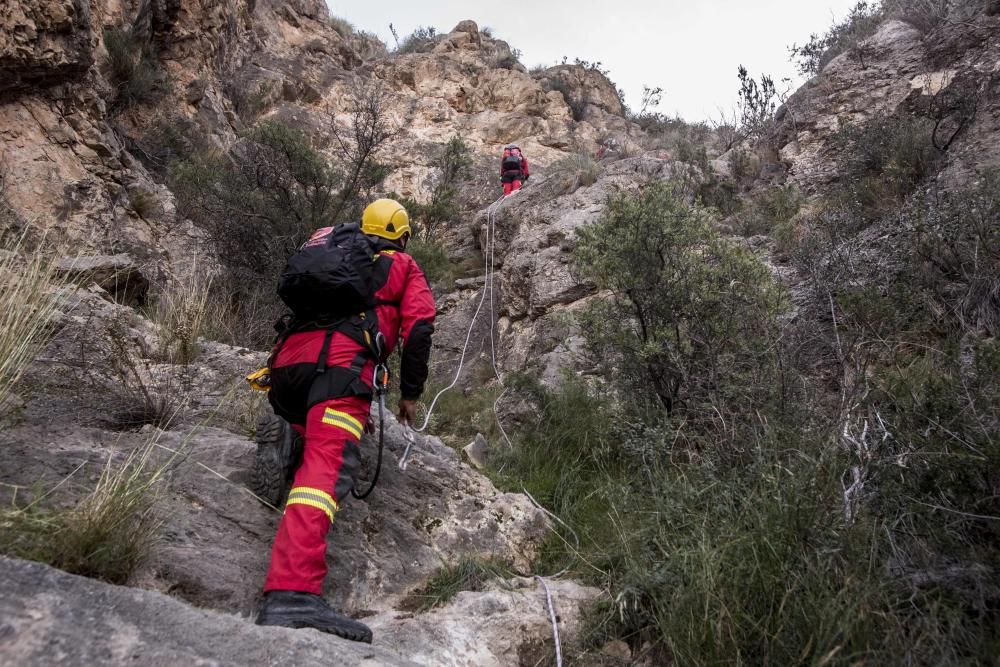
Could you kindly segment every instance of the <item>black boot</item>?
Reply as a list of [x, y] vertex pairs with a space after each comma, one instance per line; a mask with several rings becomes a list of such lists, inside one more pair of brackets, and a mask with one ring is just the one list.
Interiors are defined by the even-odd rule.
[[278, 626], [292, 628], [312, 628], [351, 640], [368, 643], [372, 643], [372, 631], [365, 625], [335, 612], [321, 596], [315, 594], [292, 591], [268, 591], [265, 595], [256, 623], [265, 626]]
[[279, 507], [284, 501], [290, 488], [295, 471], [302, 459], [303, 447], [301, 436], [284, 420], [272, 414], [265, 414], [258, 422], [256, 434], [257, 449], [249, 487], [254, 493], [275, 507]]

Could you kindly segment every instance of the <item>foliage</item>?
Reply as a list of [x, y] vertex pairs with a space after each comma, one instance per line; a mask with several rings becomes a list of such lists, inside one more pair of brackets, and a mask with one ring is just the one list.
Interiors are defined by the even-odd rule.
[[329, 18], [329, 22], [331, 26], [340, 36], [346, 39], [352, 37], [355, 33], [355, 28], [349, 21], [343, 18], [331, 15]]
[[784, 299], [765, 268], [737, 244], [715, 237], [709, 230], [707, 211], [686, 204], [669, 184], [653, 184], [637, 197], [624, 195], [610, 199], [600, 222], [579, 231], [575, 259], [579, 274], [613, 295], [612, 300], [596, 306], [584, 324], [589, 339], [607, 363], [620, 365], [616, 374], [650, 390], [668, 414], [679, 409], [695, 428], [769, 400], [761, 373], [766, 372], [768, 343]]
[[397, 46], [396, 53], [402, 55], [417, 53], [423, 53], [429, 51], [435, 43], [438, 36], [437, 30], [433, 27], [418, 26], [412, 33], [407, 36], [400, 42], [394, 29], [393, 34], [396, 39]]
[[737, 215], [736, 220], [740, 234], [744, 236], [752, 236], [769, 233], [779, 226], [786, 223], [797, 214], [802, 205], [802, 197], [794, 186], [776, 186], [761, 191], [752, 198], [747, 206]]
[[156, 60], [149, 48], [133, 31], [116, 28], [109, 28], [104, 31], [104, 44], [108, 54], [105, 73], [114, 90], [114, 95], [110, 105], [112, 112], [121, 112], [134, 105], [153, 100], [160, 89], [162, 77], [158, 70]]
[[558, 185], [560, 193], [565, 194], [574, 192], [581, 187], [588, 187], [597, 182], [603, 170], [602, 165], [586, 154], [573, 154], [562, 159], [553, 166], [552, 177]]
[[158, 536], [160, 523], [154, 512], [154, 506], [168, 469], [178, 454], [158, 464], [154, 455], [159, 435], [155, 434], [145, 443], [118, 462], [111, 458], [107, 461], [95, 486], [68, 508], [44, 504], [46, 493], [25, 506], [13, 505], [0, 511], [0, 542], [6, 555], [42, 562], [74, 574], [101, 579], [116, 584], [125, 584], [135, 570], [145, 562]]
[[[7, 400], [14, 386], [27, 367], [53, 334], [53, 324], [62, 300], [58, 288], [60, 284], [55, 265], [38, 252], [28, 252], [26, 231], [11, 234], [8, 228], [2, 239], [0, 254], [0, 412], [7, 409]], [[0, 207], [6, 207], [6, 203], [0, 197]]]
[[[922, 194], [895, 215], [892, 255], [883, 266], [826, 252], [826, 271], [816, 278], [815, 304], [800, 297], [800, 314], [825, 307], [833, 321], [812, 320], [779, 330], [767, 323], [778, 311], [742, 310], [741, 317], [755, 319], [756, 361], [740, 364], [740, 351], [723, 353], [726, 369], [702, 395], [758, 385], [755, 401], [720, 403], [716, 420], [699, 419], [691, 399], [667, 411], [646, 401], [651, 386], [629, 370], [635, 329], [648, 318], [634, 295], [649, 292], [668, 304], [685, 303], [686, 294], [652, 285], [651, 273], [680, 280], [694, 270], [678, 271], [668, 254], [685, 256], [687, 247], [711, 265], [712, 242], [702, 234], [674, 235], [663, 245], [646, 209], [659, 212], [674, 230], [699, 230], [678, 205], [648, 191], [631, 198], [631, 208], [613, 202], [595, 231], [615, 220], [640, 219], [646, 241], [622, 223], [579, 258], [598, 275], [612, 273], [618, 282], [596, 281], [617, 295], [599, 315], [622, 342], [599, 386], [568, 375], [556, 390], [523, 383], [516, 388], [537, 407], [538, 421], [522, 431], [518, 445], [494, 462], [499, 485], [512, 490], [523, 487], [564, 521], [536, 567], [550, 572], [567, 568], [611, 594], [592, 617], [588, 643], [598, 647], [614, 637], [628, 641], [635, 659], [657, 664], [976, 664], [990, 661], [997, 650], [1000, 489], [1000, 349], [995, 341], [1000, 312], [996, 224], [1000, 176], [991, 173], [964, 192]], [[677, 357], [726, 347], [732, 332], [719, 326], [686, 345], [674, 345]], [[827, 234], [849, 244], [856, 233], [848, 217], [858, 212], [828, 210], [809, 225], [837, 225]], [[705, 279], [683, 282], [686, 292], [709, 304], [721, 283]], [[682, 378], [697, 383], [708, 371], [700, 367]], [[831, 383], [829, 404], [813, 383]], [[745, 305], [754, 302], [753, 289], [742, 287]], [[599, 265], [601, 252], [619, 269]], [[624, 263], [618, 246], [631, 248]], [[772, 193], [780, 203], [792, 193]]]
[[468, 145], [459, 135], [455, 135], [447, 143], [444, 148], [433, 160], [431, 165], [439, 170], [428, 204], [421, 204], [412, 200], [406, 200], [404, 204], [413, 221], [417, 223], [417, 236], [429, 244], [437, 242], [445, 224], [454, 220], [459, 211], [458, 197], [461, 184], [468, 179], [472, 165], [471, 151]]
[[182, 364], [190, 364], [199, 354], [198, 340], [206, 333], [210, 316], [209, 301], [212, 290], [213, 277], [208, 275], [195, 264], [190, 274], [171, 283], [160, 295], [151, 311], [152, 319], [159, 330], [161, 356], [173, 363]]
[[863, 211], [866, 217], [873, 218], [885, 211], [899, 208], [920, 182], [931, 173], [940, 155], [933, 145], [933, 120], [911, 116], [894, 117], [889, 116], [874, 119], [863, 125], [844, 125], [830, 141], [840, 156], [840, 169], [844, 175], [842, 187], [837, 195], [840, 200]]
[[587, 104], [581, 95], [566, 78], [558, 75], [543, 80], [543, 86], [546, 91], [558, 91], [562, 96], [565, 102], [570, 109], [572, 118], [576, 121], [581, 121], [584, 117]]
[[740, 89], [738, 93], [738, 132], [743, 139], [758, 140], [762, 139], [773, 122], [776, 106], [777, 93], [772, 77], [765, 75], [761, 75], [759, 83], [750, 76], [748, 70], [741, 65], [738, 69], [738, 76], [740, 83]]
[[813, 34], [804, 46], [793, 45], [791, 51], [801, 73], [805, 75], [814, 75], [818, 73], [838, 55], [856, 48], [859, 43], [873, 35], [884, 17], [880, 3], [874, 1], [862, 0], [853, 7], [843, 21], [836, 23], [823, 35]]
[[455, 278], [455, 270], [448, 250], [442, 243], [420, 237], [409, 240], [406, 250], [415, 260], [424, 273], [429, 283], [433, 286], [442, 286], [447, 287]]
[[387, 114], [384, 92], [376, 85], [357, 90], [352, 101], [350, 127], [335, 129], [332, 140], [341, 159], [333, 163], [315, 148], [311, 137], [277, 120], [262, 121], [245, 133], [228, 155], [202, 154], [173, 164], [169, 182], [178, 200], [179, 212], [207, 230], [227, 271], [215, 281], [220, 294], [213, 306], [226, 314], [224, 328], [232, 332], [236, 344], [265, 346], [273, 335], [271, 325], [283, 311], [271, 286], [260, 283], [263, 275], [269, 281], [279, 274], [288, 256], [317, 228], [359, 219], [364, 204], [387, 174], [387, 168], [376, 161], [379, 152], [396, 131]]
[[429, 579], [425, 585], [407, 596], [401, 603], [401, 608], [408, 611], [425, 612], [447, 603], [461, 591], [482, 591], [490, 581], [510, 576], [510, 567], [500, 561], [463, 556], [456, 564], [443, 567]]

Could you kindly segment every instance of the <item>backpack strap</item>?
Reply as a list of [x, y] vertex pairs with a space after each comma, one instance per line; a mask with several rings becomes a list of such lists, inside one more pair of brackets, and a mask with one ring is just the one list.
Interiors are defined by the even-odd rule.
[[328, 358], [329, 350], [334, 332], [337, 330], [337, 327], [330, 327], [325, 330], [324, 338], [316, 365], [316, 375], [323, 375], [327, 370]]

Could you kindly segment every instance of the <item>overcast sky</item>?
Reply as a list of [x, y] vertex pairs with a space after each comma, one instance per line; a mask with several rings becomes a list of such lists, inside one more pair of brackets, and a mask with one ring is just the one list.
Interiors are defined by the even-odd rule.
[[417, 2], [410, 0], [355, 1], [328, 0], [332, 14], [347, 19], [359, 29], [374, 32], [393, 47], [389, 26], [390, 21], [402, 37], [420, 26], [432, 26], [447, 33], [462, 19], [472, 19], [523, 52], [521, 59], [526, 66], [555, 63], [564, 56], [602, 62], [614, 81], [625, 91], [628, 103], [637, 109], [644, 84], [665, 89], [660, 111], [669, 114], [678, 113], [689, 121], [714, 118], [720, 107], [732, 107], [738, 86], [737, 67], [743, 63], [753, 74], [770, 73], [777, 82], [786, 76], [801, 82], [789, 60], [788, 46], [808, 40], [810, 33], [824, 31], [835, 17], [841, 19], [858, 0], [582, 0], [568, 1], [534, 0], [523, 2], [460, 0]]

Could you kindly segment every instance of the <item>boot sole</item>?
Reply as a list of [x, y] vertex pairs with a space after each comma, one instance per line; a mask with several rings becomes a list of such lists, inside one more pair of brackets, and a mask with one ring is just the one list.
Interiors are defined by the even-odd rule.
[[326, 633], [335, 635], [348, 640], [365, 643], [372, 643], [372, 635], [371, 631], [354, 630], [334, 623], [327, 623], [317, 622], [313, 619], [296, 618], [292, 615], [286, 613], [285, 618], [275, 618], [271, 619], [263, 618], [258, 619], [257, 624], [262, 626], [283, 627], [294, 629], [302, 629], [311, 628]]
[[301, 447], [297, 447], [299, 436], [286, 421], [272, 414], [262, 416], [258, 424], [256, 434], [257, 449], [249, 485], [250, 491], [276, 507], [280, 507], [285, 500], [290, 489], [294, 471], [298, 463], [296, 453], [301, 454]]

